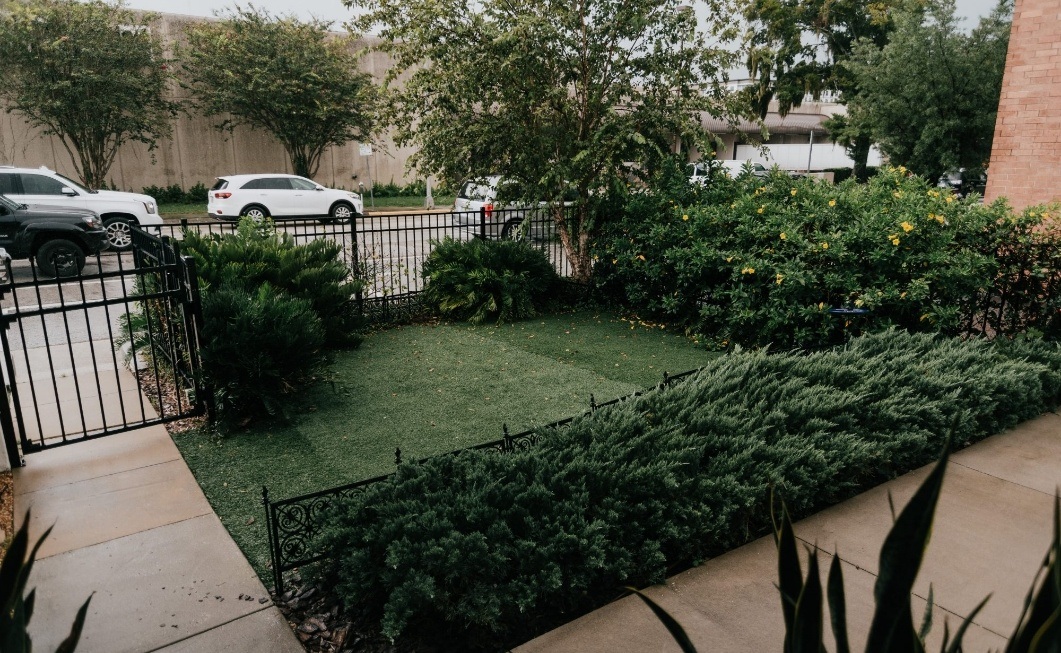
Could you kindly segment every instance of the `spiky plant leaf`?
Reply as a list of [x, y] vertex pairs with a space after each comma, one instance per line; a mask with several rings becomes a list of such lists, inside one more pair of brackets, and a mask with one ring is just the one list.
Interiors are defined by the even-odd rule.
[[1055, 653], [1061, 649], [1061, 496], [1055, 495], [1053, 541], [1030, 590], [1016, 630], [1005, 649], [1006, 653]]
[[627, 586], [626, 589], [636, 595], [652, 610], [654, 614], [664, 625], [672, 637], [681, 648], [684, 653], [697, 653], [695, 648], [687, 634], [679, 623], [664, 609], [646, 595], [635, 588]]
[[836, 653], [850, 653], [850, 646], [847, 632], [846, 613], [846, 600], [843, 582], [842, 565], [838, 554], [834, 554], [830, 568], [827, 590], [830, 609], [832, 630], [836, 644]]
[[795, 608], [793, 624], [786, 642], [786, 652], [791, 653], [824, 653], [822, 627], [823, 599], [816, 546], [809, 554], [808, 572]]

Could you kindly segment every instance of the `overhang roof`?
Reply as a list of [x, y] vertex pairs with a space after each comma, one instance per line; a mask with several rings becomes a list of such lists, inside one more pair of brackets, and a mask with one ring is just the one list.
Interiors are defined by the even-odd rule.
[[[830, 117], [822, 114], [790, 113], [783, 117], [777, 113], [769, 113], [763, 121], [770, 134], [808, 134], [812, 131], [823, 132], [822, 122]], [[747, 120], [741, 120], [735, 127], [723, 120], [707, 115], [702, 123], [705, 128], [716, 134], [739, 132], [746, 133], [759, 133], [759, 125]]]

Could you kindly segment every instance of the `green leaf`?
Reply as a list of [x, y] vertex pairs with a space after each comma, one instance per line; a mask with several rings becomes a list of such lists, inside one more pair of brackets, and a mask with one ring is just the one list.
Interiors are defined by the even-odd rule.
[[627, 586], [626, 589], [639, 597], [642, 601], [646, 603], [655, 615], [664, 625], [677, 644], [679, 645], [684, 653], [696, 653], [696, 649], [688, 636], [680, 624], [665, 610], [646, 595], [635, 588]]
[[842, 564], [838, 554], [834, 554], [831, 565], [828, 580], [828, 600], [830, 608], [832, 630], [836, 644], [836, 653], [850, 653], [850, 647], [847, 630], [846, 615], [846, 602], [842, 571]]

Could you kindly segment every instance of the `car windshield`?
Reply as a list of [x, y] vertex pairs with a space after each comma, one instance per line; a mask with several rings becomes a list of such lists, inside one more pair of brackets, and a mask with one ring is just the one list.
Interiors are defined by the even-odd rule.
[[54, 173], [56, 177], [60, 178], [68, 184], [71, 187], [77, 190], [87, 193], [95, 193], [98, 191], [85, 188], [85, 187], [78, 183], [59, 173]]
[[0, 204], [12, 211], [19, 209], [21, 205], [17, 203], [3, 195], [0, 195]]

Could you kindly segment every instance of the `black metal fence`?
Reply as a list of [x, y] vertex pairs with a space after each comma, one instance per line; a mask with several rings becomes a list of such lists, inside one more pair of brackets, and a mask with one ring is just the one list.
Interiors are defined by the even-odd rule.
[[[3, 370], [7, 392], [6, 402], [0, 398], [0, 420], [11, 465], [20, 466], [26, 453], [204, 413], [206, 394], [198, 384], [198, 333], [201, 318], [194, 261], [181, 257], [172, 243], [134, 229], [132, 251], [89, 256], [81, 275], [59, 279], [41, 276], [34, 261], [2, 261], [0, 336], [4, 355]], [[144, 397], [144, 391], [154, 395], [153, 402]]]
[[[286, 499], [272, 500], [266, 487], [261, 488], [265, 512], [271, 563], [276, 594], [284, 593], [284, 573], [325, 558], [327, 554], [321, 549], [318, 539], [324, 528], [331, 509], [338, 504], [365, 491], [369, 487], [388, 479], [394, 474], [388, 474]], [[545, 431], [569, 425], [577, 417], [569, 417], [541, 427], [510, 435], [507, 425], [502, 427], [504, 436], [499, 439], [439, 455], [454, 455], [467, 451], [491, 451], [503, 454], [528, 450], [541, 442]], [[640, 391], [599, 404], [591, 394], [588, 413], [641, 396], [646, 391]], [[700, 371], [696, 369], [676, 375], [663, 374], [663, 381], [648, 391], [666, 388]], [[395, 466], [403, 464], [400, 448], [395, 450]]]
[[[509, 238], [523, 240], [543, 253], [562, 277], [571, 276], [572, 267], [557, 233], [553, 217], [544, 210], [512, 209], [481, 210], [473, 212], [423, 212], [376, 214], [360, 216], [348, 221], [273, 218], [277, 231], [290, 235], [297, 244], [317, 239], [328, 239], [340, 244], [343, 258], [356, 278], [365, 282], [360, 300], [367, 315], [390, 315], [408, 306], [423, 289], [422, 266], [436, 244], [447, 238], [457, 240]], [[162, 226], [167, 235], [178, 241], [188, 229], [203, 234], [235, 233], [239, 223], [210, 220], [183, 221], [179, 224], [169, 224]], [[561, 207], [565, 211], [571, 212], [574, 207]]]

